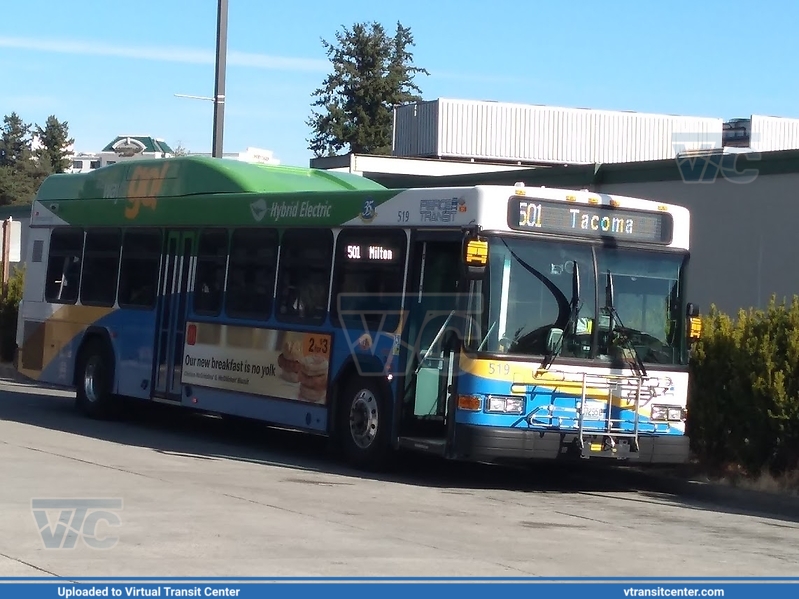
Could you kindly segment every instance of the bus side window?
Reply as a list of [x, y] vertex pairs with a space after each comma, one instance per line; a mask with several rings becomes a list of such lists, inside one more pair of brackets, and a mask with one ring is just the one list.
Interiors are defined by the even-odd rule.
[[278, 279], [278, 294], [277, 319], [283, 321], [297, 321], [321, 324], [326, 317], [333, 249], [333, 234], [329, 229], [291, 229], [284, 233], [281, 245], [281, 255]]
[[228, 233], [226, 229], [217, 228], [203, 230], [199, 238], [193, 304], [194, 313], [216, 316], [220, 313], [223, 299], [225, 272], [227, 264], [228, 244]]
[[45, 289], [45, 301], [53, 303], [77, 303], [82, 262], [84, 237], [83, 230], [78, 228], [53, 229], [50, 241], [46, 282]]
[[230, 262], [226, 295], [226, 312], [229, 316], [258, 319], [268, 319], [271, 313], [278, 242], [278, 235], [274, 229], [238, 229], [234, 231], [231, 243]]
[[121, 248], [122, 234], [120, 229], [89, 229], [86, 234], [83, 264], [83, 275], [81, 281], [80, 300], [82, 304], [100, 306], [113, 306], [116, 300], [118, 274], [119, 276], [119, 259]]
[[123, 242], [118, 294], [119, 307], [151, 308], [155, 306], [161, 254], [162, 238], [160, 230], [143, 230], [129, 230], [125, 233]]

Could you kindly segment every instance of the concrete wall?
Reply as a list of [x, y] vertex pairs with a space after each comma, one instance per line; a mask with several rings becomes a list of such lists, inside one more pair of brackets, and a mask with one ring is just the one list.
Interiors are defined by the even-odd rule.
[[600, 185], [598, 191], [636, 196], [684, 205], [691, 210], [692, 230], [690, 239], [691, 263], [689, 300], [699, 304], [704, 313], [712, 303], [725, 312], [734, 313], [740, 308], [765, 307], [773, 293], [781, 300], [799, 293], [799, 174], [759, 176], [749, 183], [734, 183], [720, 177], [713, 183], [685, 183], [681, 181], [626, 183]]

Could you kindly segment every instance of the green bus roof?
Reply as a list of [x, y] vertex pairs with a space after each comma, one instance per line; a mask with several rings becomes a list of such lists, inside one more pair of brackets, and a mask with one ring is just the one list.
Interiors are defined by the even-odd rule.
[[35, 201], [42, 209], [33, 209], [30, 226], [49, 226], [62, 223], [78, 226], [245, 226], [250, 225], [313, 226], [336, 226], [357, 217], [368, 205], [377, 206], [399, 192], [357, 175], [300, 167], [263, 165], [209, 157], [190, 156], [161, 159], [140, 159], [121, 162], [86, 173], [50, 175], [40, 187]]
[[147, 159], [124, 161], [86, 173], [50, 175], [40, 186], [36, 198], [39, 202], [140, 197], [179, 197], [195, 195], [224, 194], [319, 192], [385, 190], [385, 187], [369, 179], [355, 175], [301, 167], [254, 164], [234, 160], [197, 156], [187, 156], [162, 159]]

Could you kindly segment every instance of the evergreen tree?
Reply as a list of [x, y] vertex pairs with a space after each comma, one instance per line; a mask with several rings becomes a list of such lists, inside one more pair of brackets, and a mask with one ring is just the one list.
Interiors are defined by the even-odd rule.
[[17, 113], [13, 112], [3, 118], [3, 125], [0, 131], [0, 205], [13, 204], [27, 204], [32, 201], [39, 186], [50, 171], [49, 165], [43, 165], [40, 160], [35, 159], [31, 144], [31, 126], [23, 121]]
[[398, 22], [394, 36], [390, 37], [379, 23], [355, 23], [351, 30], [346, 29], [336, 34], [337, 46], [322, 39], [322, 43], [333, 66], [333, 72], [326, 77], [321, 87], [314, 91], [315, 100], [312, 105], [322, 108], [323, 112], [313, 112], [307, 123], [312, 130], [308, 148], [317, 156], [333, 155], [348, 146], [353, 153], [390, 154], [392, 145], [393, 117], [394, 107], [421, 99], [421, 89], [413, 82], [416, 74], [430, 75], [426, 69], [414, 66], [412, 54], [409, 49], [415, 44], [410, 29]]
[[52, 114], [47, 118], [44, 128], [36, 126], [36, 136], [42, 146], [36, 150], [36, 155], [40, 162], [42, 168], [54, 173], [63, 173], [69, 168], [71, 161], [69, 157], [70, 152], [69, 148], [75, 141], [69, 137], [68, 123], [60, 121]]
[[0, 136], [0, 166], [16, 167], [23, 161], [28, 159], [32, 156], [30, 134], [31, 126], [23, 121], [17, 113], [13, 112], [9, 115], [6, 115], [3, 120], [2, 134]]

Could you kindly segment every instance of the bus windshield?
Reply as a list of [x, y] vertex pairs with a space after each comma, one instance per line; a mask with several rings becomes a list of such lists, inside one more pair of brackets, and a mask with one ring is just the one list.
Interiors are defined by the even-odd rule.
[[[475, 283], [472, 292], [472, 327], [467, 338], [467, 350], [510, 355], [544, 356], [547, 352], [547, 339], [552, 328], [565, 329], [560, 358], [589, 358], [608, 363], [629, 359], [620, 357], [633, 346], [644, 364], [684, 364], [686, 360], [682, 291], [685, 254], [669, 253], [545, 240], [493, 237], [490, 241], [489, 269], [484, 279]], [[578, 318], [568, 328], [574, 264], [579, 265], [580, 301]], [[605, 308], [605, 286], [608, 272], [612, 274], [617, 320], [612, 320]], [[618, 332], [630, 341], [625, 347], [620, 347]], [[617, 334], [609, 335], [611, 327]]]

